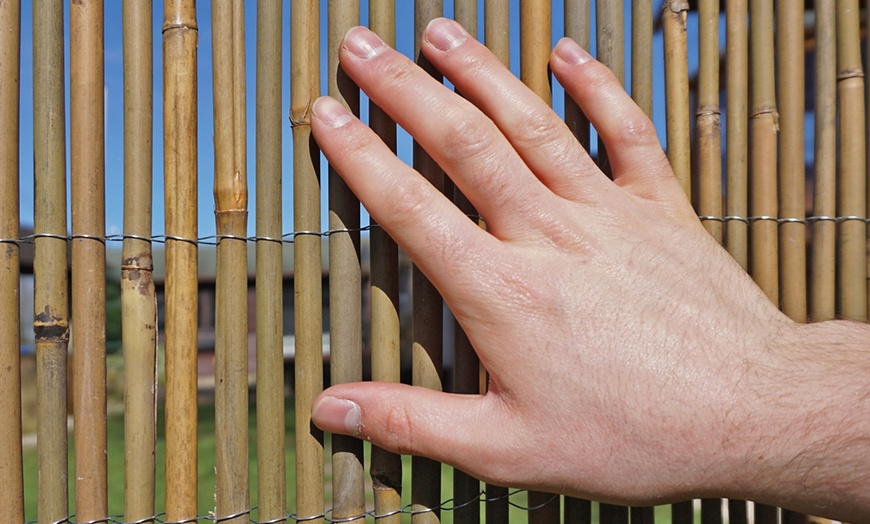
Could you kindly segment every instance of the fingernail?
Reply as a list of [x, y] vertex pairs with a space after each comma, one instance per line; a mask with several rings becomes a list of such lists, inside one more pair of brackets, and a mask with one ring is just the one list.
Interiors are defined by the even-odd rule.
[[459, 24], [454, 21], [443, 18], [436, 18], [430, 22], [425, 32], [426, 36], [426, 40], [439, 50], [448, 51], [462, 44], [467, 40], [468, 34]]
[[328, 396], [324, 396], [314, 406], [312, 410], [312, 418], [318, 426], [327, 431], [346, 433], [357, 435], [360, 433], [361, 423], [361, 412], [359, 406], [352, 401]]
[[359, 26], [349, 29], [344, 38], [344, 47], [354, 55], [361, 59], [368, 60], [378, 55], [382, 50], [386, 48], [386, 45], [375, 33], [364, 27]]
[[312, 115], [331, 128], [338, 128], [350, 122], [353, 118], [346, 108], [340, 104], [337, 100], [329, 97], [323, 97], [316, 100], [312, 107]]
[[590, 54], [575, 42], [569, 38], [563, 38], [557, 45], [555, 51], [558, 57], [570, 65], [581, 65], [593, 59]]

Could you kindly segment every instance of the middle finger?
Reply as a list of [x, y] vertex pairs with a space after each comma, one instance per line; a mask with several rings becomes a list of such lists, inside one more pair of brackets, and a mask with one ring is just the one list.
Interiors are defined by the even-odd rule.
[[340, 57], [343, 69], [366, 93], [400, 125], [408, 131], [445, 171], [484, 217], [492, 233], [501, 238], [518, 238], [535, 222], [534, 217], [539, 215], [546, 198], [552, 195], [537, 179], [494, 123], [473, 105], [448, 89], [404, 56], [390, 48], [372, 32], [362, 26], [350, 30], [342, 43]]

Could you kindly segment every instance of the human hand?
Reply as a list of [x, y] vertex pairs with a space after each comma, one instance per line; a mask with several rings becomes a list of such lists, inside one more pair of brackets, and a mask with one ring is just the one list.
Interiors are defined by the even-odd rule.
[[675, 180], [651, 122], [631, 100], [609, 70], [567, 38], [558, 43], [551, 58], [551, 70], [584, 111], [607, 146], [614, 180], [606, 178], [557, 115], [456, 23], [439, 18], [423, 34], [422, 52], [468, 99], [457, 96], [362, 27], [350, 30], [340, 49], [343, 70], [426, 149], [485, 218], [487, 231], [482, 230], [421, 176], [398, 159], [374, 133], [329, 97], [313, 104], [312, 131], [323, 152], [374, 217], [405, 250], [443, 295], [491, 377], [486, 395], [455, 395], [397, 384], [359, 383], [330, 387], [315, 402], [312, 420], [324, 430], [358, 436], [397, 453], [429, 456], [496, 484], [539, 489], [617, 503], [654, 503], [699, 496], [736, 494], [764, 471], [747, 426], [765, 411], [774, 384], [759, 371], [786, 369], [780, 347], [791, 342], [796, 326], [778, 311], [731, 258], [708, 236]]

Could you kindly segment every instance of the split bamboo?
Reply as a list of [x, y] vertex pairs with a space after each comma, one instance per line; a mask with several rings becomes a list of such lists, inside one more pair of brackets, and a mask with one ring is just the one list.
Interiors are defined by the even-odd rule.
[[[799, 0], [781, 0], [776, 7], [777, 73], [777, 101], [780, 123], [778, 164], [779, 182], [779, 212], [782, 217], [804, 220], [806, 215], [804, 132], [805, 103], [804, 30], [804, 2]], [[801, 222], [784, 222], [779, 226], [780, 262], [781, 308], [786, 315], [798, 322], [807, 322], [806, 243], [806, 225]]]
[[[452, 374], [453, 392], [463, 394], [481, 394], [481, 376], [482, 370], [476, 354], [465, 332], [457, 320], [453, 319], [453, 346], [454, 354]], [[454, 522], [460, 523], [475, 524], [480, 522], [480, 481], [468, 474], [457, 469], [454, 473], [453, 482], [453, 498], [460, 505], [453, 511]], [[463, 25], [472, 37], [477, 38], [478, 18], [478, 6], [476, 0], [456, 0], [454, 4], [454, 19]], [[454, 187], [453, 199], [458, 208], [469, 217], [477, 217], [477, 210], [459, 189]], [[481, 219], [474, 218], [480, 227], [486, 227]]]
[[84, 0], [70, 5], [70, 126], [72, 214], [72, 277], [73, 385], [76, 493], [76, 519], [88, 521], [106, 517], [108, 509], [106, 434], [105, 293], [106, 288], [104, 235], [105, 231], [103, 20], [103, 0]]
[[[748, 51], [747, 0], [729, 0], [726, 4], [726, 134], [726, 212], [728, 216], [748, 218], [748, 99]], [[749, 223], [741, 220], [730, 220], [725, 223], [726, 246], [729, 252], [745, 271], [749, 269], [748, 246]]]
[[[698, 16], [699, 54], [699, 74], [698, 103], [696, 117], [698, 148], [699, 186], [699, 213], [704, 216], [721, 217], [723, 212], [721, 174], [721, 134], [719, 98], [719, 0], [701, 0], [699, 4]], [[717, 242], [722, 243], [722, 222], [715, 220], [707, 220], [702, 223]]]
[[[443, 319], [443, 301], [435, 288], [415, 264], [412, 270], [412, 384], [442, 391]], [[441, 464], [430, 459], [414, 456], [412, 460], [411, 498], [412, 510], [432, 510], [412, 515], [412, 524], [427, 524], [440, 522], [441, 468]], [[414, 55], [418, 64], [440, 82], [442, 76], [420, 52], [421, 35], [431, 20], [443, 15], [443, 0], [415, 0], [415, 48]], [[415, 140], [413, 150], [413, 166], [435, 187], [444, 192], [444, 172]]]
[[[564, 24], [565, 36], [571, 38], [583, 48], [589, 51], [591, 42], [591, 12], [589, 0], [566, 0], [564, 6]], [[565, 121], [586, 151], [590, 151], [590, 137], [591, 131], [589, 121], [575, 101], [566, 94], [565, 101]]]
[[[238, 305], [247, 310], [247, 198], [244, 24], [244, 5], [242, 0], [234, 0], [212, 4], [212, 16], [214, 131], [214, 190], [216, 231], [218, 236], [216, 269], [215, 369], [216, 515], [222, 517], [243, 512], [249, 508], [248, 467], [248, 365], [247, 314], [239, 314]], [[231, 520], [240, 523], [249, 519], [245, 516]]]
[[651, 118], [653, 113], [653, 62], [652, 58], [653, 50], [653, 33], [654, 23], [652, 9], [652, 2], [645, 0], [632, 0], [631, 11], [632, 34], [631, 43], [631, 91], [632, 97], [636, 104]]
[[754, 220], [751, 225], [751, 273], [756, 282], [775, 305], [779, 300], [777, 223], [775, 219], [778, 215], [777, 188], [777, 148], [778, 116], [775, 96], [774, 59], [774, 12], [772, 0], [761, 0], [750, 3], [750, 21], [751, 77], [752, 81], [751, 98], [751, 209]]
[[20, 45], [20, 1], [0, 2], [0, 77], [3, 81], [0, 85], [0, 290], [0, 333], [4, 334], [0, 343], [0, 411], [3, 415], [3, 423], [0, 427], [0, 471], [4, 472], [6, 487], [0, 491], [0, 508], [3, 508], [5, 518], [15, 522], [24, 522], [24, 504], [22, 450], [21, 387], [19, 285], [19, 246], [15, 241], [19, 235], [19, 151]]
[[[844, 217], [866, 217], [866, 177], [864, 103], [864, 83], [861, 54], [859, 6], [857, 0], [844, 0], [837, 2], [837, 47], [839, 128], [840, 146], [838, 157], [839, 162], [838, 215]], [[839, 243], [838, 258], [840, 315], [847, 319], [862, 321], [867, 319], [866, 223], [862, 220], [845, 219], [839, 226]]]
[[[330, 363], [331, 384], [362, 381], [362, 344], [360, 232], [360, 208], [359, 201], [333, 167], [329, 167], [329, 230], [338, 232], [329, 235]], [[332, 441], [333, 494], [332, 515], [336, 518], [347, 518], [365, 513], [364, 461], [362, 440], [352, 437], [333, 434]], [[359, 24], [359, 0], [345, 0], [328, 4], [328, 40], [329, 58], [328, 87], [329, 95], [343, 103], [353, 114], [359, 115], [359, 89], [340, 67], [338, 57], [340, 43], [348, 29]]]
[[[398, 247], [385, 231], [374, 223], [370, 233], [371, 255], [371, 337], [372, 381], [397, 383], [401, 381]], [[402, 506], [402, 466], [401, 457], [376, 446], [372, 446], [370, 472], [376, 514], [386, 514], [400, 510]], [[388, 45], [396, 47], [396, 0], [370, 0], [369, 7], [370, 28]], [[371, 127], [394, 153], [397, 146], [397, 131], [395, 122], [381, 109], [370, 100], [369, 105], [369, 119]], [[397, 513], [380, 520], [385, 524], [399, 524], [402, 516]]]
[[[625, 85], [625, 59], [624, 8], [623, 2], [608, 0], [596, 0], [596, 28], [597, 52], [599, 61], [611, 69], [621, 84]], [[599, 166], [606, 175], [612, 176], [610, 164], [607, 154], [606, 146], [599, 135], [597, 147], [598, 151], [597, 161]]]
[[63, 520], [68, 515], [67, 358], [69, 335], [68, 277], [65, 110], [64, 95], [64, 27], [63, 4], [61, 0], [34, 0], [33, 32], [34, 144], [34, 227], [36, 235], [34, 269], [34, 331], [37, 359], [38, 517], [41, 524]]
[[138, 521], [155, 514], [155, 457], [157, 410], [157, 314], [156, 293], [153, 278], [153, 257], [150, 239], [152, 232], [152, 132], [153, 128], [152, 57], [152, 0], [123, 4], [124, 96], [124, 238], [121, 271], [121, 290], [125, 388], [125, 512], [126, 521]]
[[[520, 0], [520, 76], [524, 84], [548, 104], [552, 104], [552, 96], [548, 70], [552, 36], [552, 8], [550, 0]], [[529, 492], [529, 506], [537, 508], [528, 514], [530, 524], [539, 524], [560, 521], [560, 498], [545, 493]]]
[[689, 112], [689, 94], [687, 40], [687, 21], [688, 3], [683, 1], [672, 1], [668, 0], [663, 9], [662, 21], [664, 36], [667, 145], [667, 155], [676, 177], [687, 197], [691, 198], [691, 146]]
[[165, 407], [166, 425], [166, 518], [173, 521], [193, 518], [197, 513], [197, 342], [198, 300], [197, 207], [197, 73], [196, 50], [198, 35], [194, 0], [164, 0], [163, 53], [164, 178], [166, 245], [165, 315], [166, 393]]
[[[500, 0], [484, 0], [484, 43], [502, 63], [506, 67], [510, 68], [510, 11], [509, 4]], [[487, 501], [485, 510], [486, 522], [496, 524], [508, 523], [509, 513], [508, 488], [487, 484], [485, 488]]]
[[[257, 485], [258, 489], [257, 516], [260, 521], [268, 521], [286, 516], [285, 406], [283, 376], [283, 244], [274, 240], [259, 240], [256, 245], [256, 335]], [[259, 238], [280, 239], [282, 234], [282, 96], [282, 0], [260, 0], [257, 4], [256, 141], [256, 233]]]
[[[313, 401], [323, 388], [322, 277], [321, 261], [319, 152], [311, 135], [309, 111], [313, 102], [320, 94], [320, 32], [320, 2], [313, 0], [294, 0], [291, 4], [291, 118], [294, 150], [294, 228], [296, 233], [294, 246], [295, 369], [296, 484], [296, 513], [301, 519], [322, 515], [324, 510], [324, 495], [323, 434], [311, 424], [310, 414]], [[319, 517], [313, 522], [323, 522]]]

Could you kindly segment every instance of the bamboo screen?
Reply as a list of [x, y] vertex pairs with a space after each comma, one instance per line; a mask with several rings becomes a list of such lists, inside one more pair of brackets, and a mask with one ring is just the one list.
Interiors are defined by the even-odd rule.
[[[4, 1], [0, 3], [0, 247], [0, 417], [0, 508], [5, 522], [270, 522], [300, 521], [459, 522], [694, 522], [802, 522], [810, 518], [742, 501], [691, 501], [664, 508], [625, 508], [486, 485], [428, 459], [399, 457], [349, 438], [323, 436], [310, 424], [310, 403], [326, 384], [360, 380], [399, 381], [460, 392], [479, 392], [486, 385], [467, 339], [445, 314], [440, 297], [417, 269], [408, 269], [391, 239], [375, 225], [360, 224], [360, 203], [322, 162], [307, 121], [312, 99], [327, 92], [361, 113], [388, 144], [397, 148], [397, 128], [377, 106], [363, 107], [358, 90], [338, 71], [336, 46], [347, 29], [363, 20], [392, 45], [399, 30], [417, 34], [446, 8], [505, 63], [518, 63], [521, 77], [542, 98], [553, 100], [546, 62], [554, 36], [570, 35], [615, 70], [644, 111], [664, 114], [667, 155], [705, 225], [784, 311], [798, 322], [842, 317], [866, 321], [868, 292], [866, 119], [861, 47], [862, 17], [857, 0], [684, 2], [577, 0], [466, 1], [416, 0], [411, 20], [397, 20], [397, 1], [261, 0], [256, 5], [256, 42], [246, 42], [244, 1], [212, 2], [212, 79], [197, 75], [198, 20], [194, 0], [165, 0], [159, 27], [150, 0], [124, 1], [122, 20], [105, 20], [101, 1], [70, 2], [68, 41], [61, 0]], [[105, 221], [104, 27], [123, 27], [124, 231], [107, 235]], [[123, 327], [123, 457], [112, 445], [107, 403], [107, 335], [119, 321]], [[213, 429], [200, 427], [204, 388], [202, 317], [214, 315]], [[565, 120], [606, 170], [606, 153], [575, 103], [564, 100]], [[35, 190], [32, 233], [23, 233], [19, 217], [21, 174], [32, 159]], [[21, 126], [19, 81], [22, 68], [33, 69], [33, 121]], [[446, 193], [454, 190], [437, 166], [415, 145], [412, 164]], [[198, 158], [214, 156], [214, 202], [202, 200], [197, 184]], [[120, 317], [108, 315], [107, 266], [120, 268]], [[153, 39], [162, 46], [162, 108], [153, 106]], [[33, 274], [33, 325], [23, 326], [19, 299], [31, 289], [18, 286], [27, 272]], [[282, 177], [292, 177], [293, 230], [282, 230]], [[197, 207], [214, 205], [216, 236], [198, 237]], [[152, 165], [154, 111], [163, 111], [163, 159]], [[163, 176], [165, 216], [152, 217], [152, 179]], [[198, 114], [198, 84], [213, 83], [213, 115]], [[204, 152], [196, 142], [198, 125], [214, 122], [214, 149]], [[21, 129], [33, 130], [33, 158], [18, 158]], [[664, 107], [653, 107], [656, 69], [665, 71]], [[214, 469], [200, 471], [207, 430], [212, 432]], [[248, 203], [247, 155], [254, 154], [256, 200]], [[36, 419], [37, 445], [23, 435], [28, 417]], [[200, 258], [215, 256], [217, 272], [204, 276]], [[32, 333], [34, 356], [23, 355], [21, 333]], [[246, 85], [246, 62], [256, 61], [256, 85]], [[32, 27], [21, 27], [22, 8], [32, 8]], [[254, 92], [256, 119], [246, 114], [250, 90]], [[282, 151], [282, 134], [292, 133], [292, 151]], [[287, 338], [294, 340], [294, 360], [284, 358]], [[282, 155], [293, 157], [292, 173], [282, 170]], [[203, 300], [202, 288], [216, 289], [216, 301]], [[282, 78], [290, 71], [290, 92], [282, 92]], [[109, 495], [120, 482], [123, 503]], [[69, 45], [69, 82], [65, 74], [65, 45]], [[475, 214], [461, 194], [456, 205]], [[256, 210], [256, 224], [247, 224], [249, 210]], [[288, 28], [291, 48], [281, 49]], [[663, 39], [663, 57], [652, 43]], [[34, 360], [34, 375], [21, 373]], [[209, 506], [198, 499], [205, 486]], [[65, 119], [69, 96], [69, 140]]]

